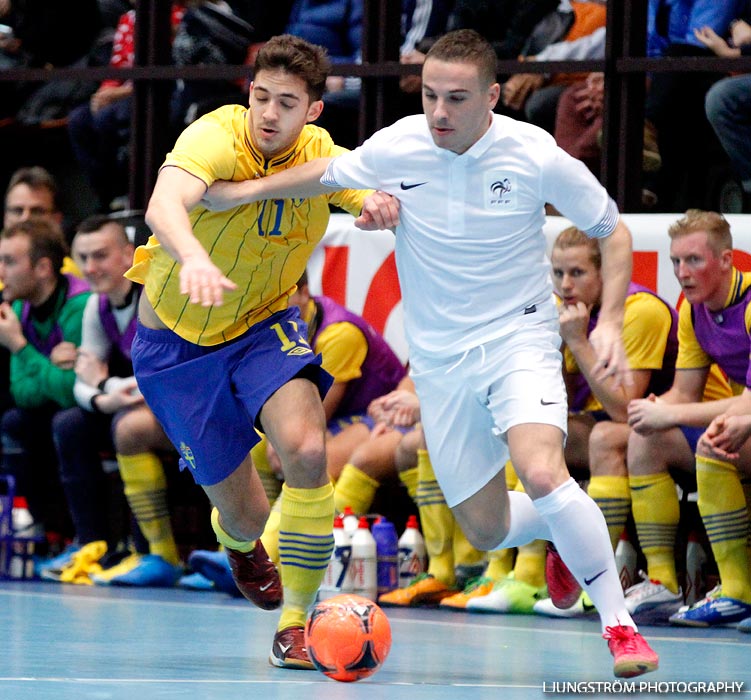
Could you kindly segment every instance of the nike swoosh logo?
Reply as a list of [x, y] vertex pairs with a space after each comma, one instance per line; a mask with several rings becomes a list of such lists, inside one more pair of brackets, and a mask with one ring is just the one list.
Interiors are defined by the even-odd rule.
[[427, 184], [427, 181], [413, 184], [406, 184], [402, 181], [400, 184], [400, 188], [403, 190], [407, 190]]
[[561, 402], [555, 401], [546, 401], [543, 399], [540, 400], [541, 405], [546, 406], [550, 405], [554, 405], [559, 403]]
[[273, 585], [273, 582], [270, 582], [261, 587], [260, 585], [259, 590], [262, 592], [264, 592]]
[[279, 644], [279, 648], [283, 656], [291, 647], [291, 645], [287, 645]]
[[606, 573], [607, 569], [605, 569], [598, 573], [594, 576], [588, 580], [585, 576], [584, 581], [585, 585], [589, 586], [590, 585], [597, 579], [605, 573]]
[[652, 484], [648, 484], [646, 485], [631, 485], [630, 487], [632, 491], [639, 491], [651, 488]]

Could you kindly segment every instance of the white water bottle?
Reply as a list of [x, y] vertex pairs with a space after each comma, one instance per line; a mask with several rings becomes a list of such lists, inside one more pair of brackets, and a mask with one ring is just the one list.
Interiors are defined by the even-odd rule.
[[334, 549], [318, 593], [318, 600], [324, 600], [352, 590], [351, 572], [349, 567], [352, 549], [350, 539], [344, 529], [342, 516], [337, 515], [334, 520], [333, 530], [334, 542]]
[[637, 550], [631, 542], [625, 529], [624, 529], [618, 542], [615, 552], [615, 561], [621, 584], [624, 591], [636, 583], [637, 569]]
[[707, 554], [696, 533], [692, 531], [689, 533], [686, 550], [685, 604], [691, 605], [701, 599], [704, 595], [706, 586], [704, 578], [704, 567], [707, 561]]
[[398, 542], [399, 564], [399, 587], [403, 588], [409, 585], [418, 575], [426, 570], [426, 554], [424, 538], [419, 529], [416, 515], [410, 515], [407, 520], [406, 527]]
[[358, 528], [352, 537], [352, 552], [350, 562], [350, 569], [352, 576], [352, 593], [376, 601], [377, 597], [377, 546], [374, 538], [370, 531], [367, 518], [363, 516], [359, 520]]
[[342, 515], [344, 529], [348, 537], [352, 537], [358, 528], [359, 522], [359, 518], [355, 515], [351, 506], [345, 506]]

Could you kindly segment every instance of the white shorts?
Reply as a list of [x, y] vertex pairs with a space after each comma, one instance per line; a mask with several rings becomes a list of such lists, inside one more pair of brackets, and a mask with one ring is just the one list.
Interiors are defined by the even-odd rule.
[[421, 417], [428, 450], [435, 473], [448, 505], [452, 507], [464, 501], [485, 486], [504, 466], [510, 455], [505, 434], [513, 425], [537, 423], [554, 425], [567, 435], [567, 397], [561, 369], [560, 339], [557, 318], [548, 320], [530, 315], [511, 334], [470, 349], [463, 354], [447, 358], [410, 357], [411, 373], [421, 405]]

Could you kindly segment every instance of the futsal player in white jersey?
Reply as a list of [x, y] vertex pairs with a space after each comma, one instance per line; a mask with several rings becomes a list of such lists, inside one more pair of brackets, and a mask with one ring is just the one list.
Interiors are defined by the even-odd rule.
[[[569, 156], [542, 129], [492, 113], [501, 92], [496, 79], [496, 57], [490, 45], [475, 31], [461, 30], [440, 37], [428, 54], [422, 72], [424, 115], [409, 116], [379, 131], [358, 148], [329, 162], [320, 184], [315, 181], [325, 165], [316, 161], [275, 175], [241, 183], [217, 183], [206, 193], [208, 207], [221, 209], [244, 201], [321, 193], [323, 187], [372, 187], [400, 198], [399, 223], [396, 229], [396, 260], [402, 292], [411, 371], [422, 408], [423, 427], [437, 478], [458, 522], [475, 547], [486, 550], [513, 547], [539, 538], [554, 542], [557, 551], [549, 558], [548, 581], [551, 597], [563, 607], [576, 599], [582, 585], [597, 607], [612, 655], [615, 676], [630, 677], [657, 669], [658, 658], [637, 630], [625, 607], [605, 521], [597, 506], [567, 473], [563, 450], [567, 426], [566, 394], [561, 374], [560, 340], [543, 227], [548, 202], [601, 245], [603, 288], [600, 321], [590, 337], [597, 354], [596, 375], [616, 383], [629, 380], [621, 335], [624, 302], [631, 271], [631, 237], [609, 195], [583, 164]], [[527, 494], [507, 491], [503, 467], [510, 456]], [[567, 580], [561, 556], [577, 580]]]

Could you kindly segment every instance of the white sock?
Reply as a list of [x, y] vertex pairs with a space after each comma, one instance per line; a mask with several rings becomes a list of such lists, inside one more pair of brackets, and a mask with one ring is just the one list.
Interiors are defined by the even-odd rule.
[[626, 608], [622, 590], [604, 517], [595, 502], [571, 478], [548, 495], [535, 500], [534, 504], [543, 520], [547, 523], [552, 534], [552, 540], [564, 562], [592, 600], [600, 615], [603, 631], [605, 627], [623, 625], [636, 627]]
[[526, 493], [511, 491], [509, 495], [510, 507], [510, 527], [506, 538], [493, 549], [498, 550], [520, 546], [537, 539], [550, 540], [551, 534], [547, 524], [541, 517], [532, 500]]

